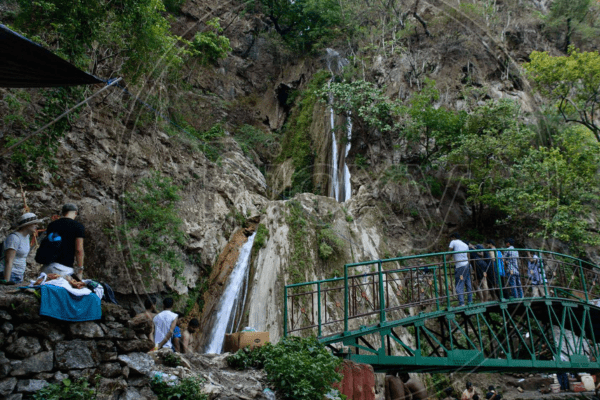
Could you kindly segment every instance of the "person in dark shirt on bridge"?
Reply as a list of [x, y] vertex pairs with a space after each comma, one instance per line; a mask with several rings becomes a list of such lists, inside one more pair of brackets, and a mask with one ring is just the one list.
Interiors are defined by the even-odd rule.
[[67, 203], [62, 208], [61, 215], [63, 216], [57, 220], [50, 223], [46, 231], [48, 235], [51, 233], [57, 233], [61, 238], [61, 243], [58, 255], [53, 263], [43, 266], [41, 272], [58, 274], [62, 276], [69, 276], [77, 274], [80, 280], [83, 271], [84, 253], [83, 243], [85, 235], [85, 229], [83, 225], [75, 220], [78, 214], [78, 208], [75, 204]]
[[514, 239], [508, 237], [505, 241], [506, 247], [509, 249], [504, 252], [503, 256], [505, 263], [506, 269], [507, 275], [508, 273], [507, 287], [510, 288], [510, 292], [513, 298], [523, 298], [523, 293], [518, 264], [519, 255], [517, 251], [514, 250]]

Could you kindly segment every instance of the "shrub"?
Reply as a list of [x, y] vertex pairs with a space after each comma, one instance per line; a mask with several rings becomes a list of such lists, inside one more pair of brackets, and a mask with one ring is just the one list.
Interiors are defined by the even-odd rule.
[[208, 396], [201, 393], [203, 380], [197, 377], [192, 377], [183, 379], [177, 384], [168, 383], [162, 380], [162, 376], [154, 376], [151, 382], [151, 388], [157, 396], [159, 400], [171, 400], [175, 399], [182, 400], [208, 400]]
[[90, 385], [84, 378], [74, 382], [68, 379], [64, 379], [61, 383], [51, 384], [47, 386], [33, 395], [33, 400], [90, 400], [95, 397], [95, 393], [94, 389], [87, 387]]
[[199, 59], [202, 65], [206, 65], [214, 63], [218, 60], [226, 57], [228, 53], [232, 50], [230, 46], [230, 42], [227, 37], [220, 35], [224, 30], [220, 27], [219, 18], [215, 18], [207, 22], [208, 31], [198, 32], [195, 36], [191, 43], [192, 55]]
[[227, 358], [228, 363], [232, 368], [243, 369], [250, 367], [264, 368], [267, 373], [267, 377], [277, 391], [286, 399], [321, 400], [326, 393], [330, 392], [332, 384], [341, 380], [341, 376], [335, 369], [341, 364], [341, 360], [328, 352], [324, 346], [317, 341], [315, 337], [302, 338], [294, 337], [282, 338], [278, 344], [274, 345], [268, 343], [264, 346], [249, 350], [249, 348], [242, 349]]

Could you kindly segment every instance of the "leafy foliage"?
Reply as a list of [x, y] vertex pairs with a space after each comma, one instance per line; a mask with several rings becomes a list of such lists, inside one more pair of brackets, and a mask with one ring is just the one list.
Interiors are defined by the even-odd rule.
[[[29, 35], [43, 35], [39, 39], [69, 61], [84, 69], [94, 60], [93, 73], [99, 67], [98, 63], [109, 61], [118, 54], [125, 57], [123, 71], [131, 81], [135, 81], [144, 74], [150, 73], [158, 67], [162, 70], [181, 65], [186, 49], [175, 46], [180, 39], [170, 33], [170, 24], [164, 15], [165, 7], [162, 0], [119, 0], [115, 1], [101, 0], [42, 0], [36, 1], [18, 0], [20, 9], [14, 25]], [[102, 57], [95, 57], [102, 50], [107, 50], [110, 55]]]
[[339, 254], [343, 248], [344, 244], [343, 240], [338, 237], [335, 233], [329, 226], [325, 226], [325, 227], [318, 230], [317, 238], [318, 242], [319, 250], [319, 255], [321, 259], [326, 260], [328, 259], [335, 253]]
[[282, 338], [276, 346], [269, 343], [262, 347], [258, 347], [252, 350], [248, 348], [242, 349], [227, 358], [229, 365], [237, 369], [245, 369], [251, 367], [264, 368], [270, 381], [275, 389], [287, 399], [321, 400], [325, 394], [331, 390], [331, 385], [341, 380], [341, 375], [335, 371], [341, 363], [340, 359], [330, 354], [323, 345], [318, 342], [315, 337], [302, 338], [294, 337]]
[[219, 18], [215, 18], [207, 22], [207, 31], [197, 33], [191, 43], [192, 55], [200, 60], [201, 65], [206, 65], [214, 63], [219, 59], [225, 58], [232, 49], [231, 48], [229, 39], [221, 34], [223, 30], [220, 25]]
[[552, 33], [557, 31], [563, 33], [565, 38], [563, 48], [566, 53], [575, 38], [582, 44], [591, 39], [596, 39], [600, 33], [600, 24], [598, 20], [600, 8], [591, 0], [554, 0], [550, 7], [550, 12], [546, 18], [546, 30]]
[[600, 126], [596, 117], [600, 111], [600, 55], [597, 51], [589, 52], [582, 52], [570, 47], [568, 56], [553, 57], [544, 52], [532, 52], [530, 56], [531, 61], [524, 65], [541, 93], [549, 98], [565, 121], [581, 124], [591, 131], [600, 143]]
[[299, 50], [309, 50], [317, 43], [332, 37], [341, 21], [341, 10], [339, 2], [332, 0], [298, 0], [294, 1], [284, 0], [253, 0], [248, 2], [249, 9], [260, 8], [269, 19], [278, 33], [291, 48]]
[[74, 382], [69, 379], [64, 379], [61, 383], [51, 384], [33, 394], [33, 400], [90, 400], [95, 398], [95, 390], [89, 387], [89, 384], [84, 378]]
[[196, 377], [192, 377], [181, 379], [178, 384], [167, 383], [159, 376], [154, 376], [151, 382], [151, 388], [157, 396], [159, 400], [171, 400], [175, 399], [184, 400], [208, 400], [208, 395], [201, 393], [203, 380]]
[[183, 266], [182, 254], [178, 247], [185, 244], [186, 236], [181, 226], [182, 222], [177, 213], [176, 204], [180, 198], [178, 194], [179, 189], [170, 178], [161, 176], [157, 171], [149, 176], [140, 180], [133, 190], [124, 194], [122, 207], [124, 216], [124, 221], [119, 230], [121, 237], [126, 240], [122, 250], [129, 252], [128, 266], [144, 270], [154, 276], [164, 267], [168, 267], [173, 272], [174, 276], [180, 276]]

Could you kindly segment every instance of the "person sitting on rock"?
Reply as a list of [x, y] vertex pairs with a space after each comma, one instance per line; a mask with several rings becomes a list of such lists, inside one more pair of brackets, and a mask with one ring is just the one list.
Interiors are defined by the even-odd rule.
[[22, 282], [26, 268], [26, 259], [30, 251], [30, 235], [34, 234], [42, 221], [38, 219], [36, 215], [32, 213], [25, 213], [19, 219], [16, 224], [16, 230], [7, 236], [3, 244], [0, 262], [0, 270], [3, 274], [3, 279], [1, 282], [5, 284], [13, 284]]
[[188, 323], [187, 329], [183, 331], [182, 336], [182, 353], [186, 354], [190, 354], [194, 352], [196, 345], [196, 340], [194, 334], [198, 330], [200, 325], [198, 319], [194, 318]]
[[425, 386], [419, 379], [410, 377], [408, 373], [403, 373], [398, 375], [403, 382], [407, 400], [411, 398], [414, 400], [427, 400], [428, 396], [427, 390]]
[[449, 387], [444, 390], [446, 397], [442, 400], [457, 400], [452, 395], [454, 391], [452, 387]]
[[471, 382], [467, 381], [466, 384], [466, 388], [463, 392], [461, 398], [461, 400], [474, 400], [473, 397], [476, 393], [475, 394], [475, 390]]
[[388, 371], [385, 377], [385, 400], [404, 400], [406, 395], [405, 390], [404, 384], [400, 378], [399, 379], [396, 372]]
[[154, 324], [154, 330], [153, 339], [157, 350], [163, 348], [163, 347], [173, 349], [173, 345], [171, 339], [178, 321], [178, 316], [175, 312], [171, 311], [174, 302], [172, 298], [168, 297], [163, 300], [164, 310], [155, 316], [153, 320]]

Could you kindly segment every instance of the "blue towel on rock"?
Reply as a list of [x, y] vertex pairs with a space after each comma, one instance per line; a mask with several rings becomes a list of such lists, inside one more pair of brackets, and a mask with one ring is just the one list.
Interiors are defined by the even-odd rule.
[[48, 316], [56, 319], [73, 322], [80, 321], [89, 321], [101, 319], [101, 299], [94, 293], [83, 296], [76, 296], [70, 293], [65, 289], [57, 286], [49, 285], [41, 285], [41, 300], [40, 315]]

